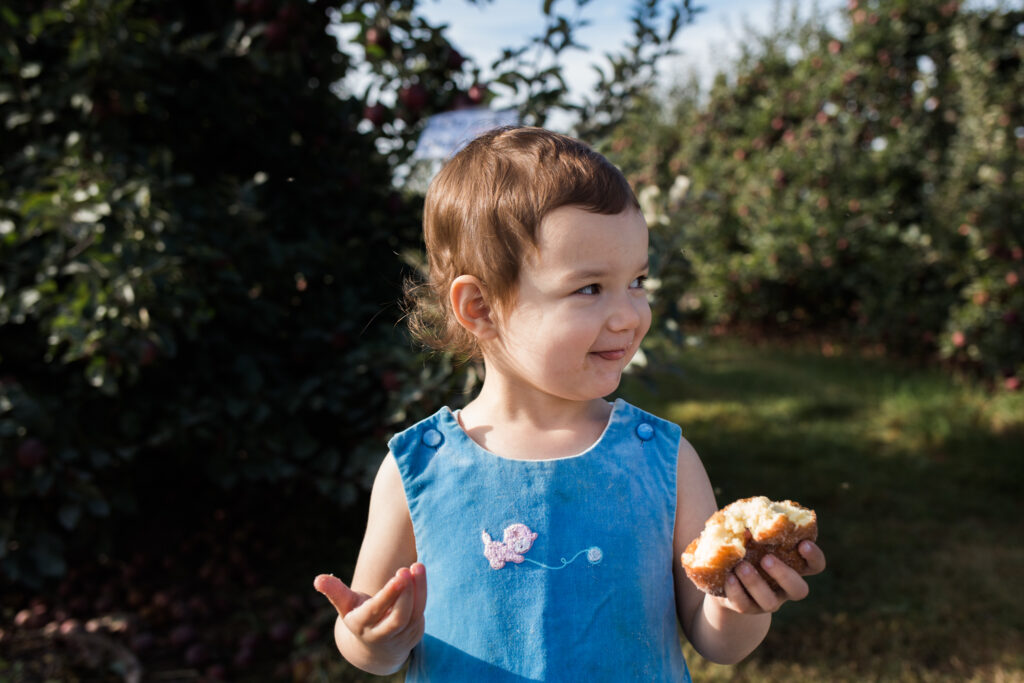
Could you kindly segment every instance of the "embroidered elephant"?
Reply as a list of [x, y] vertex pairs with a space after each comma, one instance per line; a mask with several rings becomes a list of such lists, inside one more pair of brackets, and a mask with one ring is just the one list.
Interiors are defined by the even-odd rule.
[[486, 530], [482, 532], [482, 540], [484, 544], [484, 555], [490, 562], [491, 568], [497, 570], [505, 566], [506, 562], [521, 563], [525, 560], [524, 555], [531, 547], [538, 534], [524, 524], [518, 523], [507, 527], [504, 531], [503, 541], [499, 542], [493, 540]]

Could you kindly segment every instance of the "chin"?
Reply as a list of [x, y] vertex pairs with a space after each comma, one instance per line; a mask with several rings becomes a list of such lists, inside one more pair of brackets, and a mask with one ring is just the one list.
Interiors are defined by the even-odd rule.
[[571, 390], [558, 394], [564, 399], [573, 401], [584, 402], [602, 399], [614, 393], [618, 387], [618, 382], [613, 384], [609, 383], [595, 383], [580, 387], [575, 387]]
[[610, 395], [616, 391], [621, 383], [621, 374], [613, 381], [603, 382], [598, 384], [595, 389], [593, 398], [601, 398]]

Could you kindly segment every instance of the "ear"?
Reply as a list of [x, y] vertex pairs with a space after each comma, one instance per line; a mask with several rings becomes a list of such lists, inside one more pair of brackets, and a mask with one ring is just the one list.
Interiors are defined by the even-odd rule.
[[473, 275], [460, 275], [452, 282], [449, 293], [452, 309], [457, 320], [463, 327], [481, 341], [493, 338], [496, 334], [496, 330], [492, 316], [492, 310], [488, 302], [486, 289], [481, 281]]

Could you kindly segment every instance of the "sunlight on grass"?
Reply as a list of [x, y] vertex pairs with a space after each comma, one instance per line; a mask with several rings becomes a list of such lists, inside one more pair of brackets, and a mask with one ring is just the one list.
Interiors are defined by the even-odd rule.
[[995, 394], [937, 371], [925, 371], [876, 358], [826, 357], [813, 350], [712, 339], [701, 347], [684, 349], [653, 348], [648, 373], [626, 380], [622, 392], [629, 400], [679, 423], [704, 460], [720, 503], [756, 494], [797, 500], [816, 509], [830, 569], [811, 580], [811, 598], [782, 609], [766, 642], [750, 659], [736, 667], [713, 666], [691, 651], [689, 659], [698, 681], [882, 680], [903, 681], [1024, 681], [1024, 592], [1015, 588], [1024, 572], [1024, 510], [1019, 492], [1024, 484], [1024, 394]]

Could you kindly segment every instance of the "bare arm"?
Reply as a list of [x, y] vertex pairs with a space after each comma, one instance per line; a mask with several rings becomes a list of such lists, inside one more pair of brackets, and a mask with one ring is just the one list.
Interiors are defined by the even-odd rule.
[[424, 626], [423, 616], [426, 600], [426, 578], [424, 565], [416, 563], [415, 537], [399, 471], [393, 457], [389, 454], [381, 465], [372, 490], [366, 531], [350, 588], [333, 576], [319, 575], [313, 586], [328, 598], [339, 614], [335, 628], [335, 638], [339, 651], [349, 662], [363, 670], [380, 675], [390, 674], [400, 669], [412, 649], [422, 637]]
[[[707, 518], [717, 509], [712, 488], [700, 459], [691, 445], [683, 438], [679, 448], [677, 472], [677, 508], [674, 544], [674, 572], [677, 614], [687, 638], [702, 656], [717, 663], [732, 664], [744, 659], [762, 642], [771, 625], [771, 614], [789, 600], [800, 600], [808, 595], [809, 589], [801, 575], [769, 554], [762, 559], [762, 567], [780, 585], [781, 593], [776, 593], [749, 563], [742, 561], [726, 582], [726, 597], [719, 598], [704, 594], [689, 581], [679, 559], [687, 544], [699, 535]], [[825, 556], [814, 543], [804, 542], [799, 550], [809, 565], [803, 574], [817, 574], [825, 569]]]
[[685, 439], [681, 439], [678, 456], [677, 473], [677, 506], [674, 539], [674, 571], [677, 614], [688, 640], [703, 657], [717, 663], [730, 664], [740, 661], [756, 648], [766, 635], [771, 623], [770, 614], [742, 615], [727, 608], [721, 601], [698, 590], [686, 576], [679, 559], [687, 544], [699, 535], [706, 520], [718, 509], [712, 487], [697, 453]]

